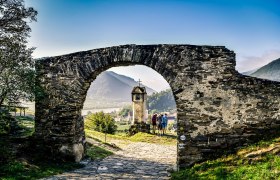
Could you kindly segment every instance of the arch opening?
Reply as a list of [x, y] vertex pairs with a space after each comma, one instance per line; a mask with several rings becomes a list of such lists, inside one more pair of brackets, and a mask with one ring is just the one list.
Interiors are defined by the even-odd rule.
[[[93, 137], [111, 144], [121, 149], [125, 149], [126, 153], [129, 152], [128, 156], [136, 156], [139, 160], [148, 162], [152, 161], [151, 165], [156, 165], [167, 166], [170, 168], [176, 167], [177, 155], [177, 120], [176, 103], [171, 89], [169, 85], [163, 77], [152, 69], [145, 66], [120, 66], [107, 69], [96, 76], [87, 92], [87, 95], [82, 112], [83, 117], [85, 120], [85, 127], [86, 137]], [[133, 136], [129, 136], [130, 129], [134, 124], [134, 106], [132, 94], [133, 89], [139, 86], [138, 79], [141, 79], [140, 87], [144, 87], [148, 95], [147, 101], [143, 102], [147, 107], [145, 111], [144, 122], [148, 127], [147, 129], [141, 129], [143, 133], [139, 133]], [[101, 116], [101, 111], [104, 112], [105, 116], [109, 114], [115, 121], [117, 128], [114, 135], [110, 135], [111, 131], [110, 129], [107, 136], [104, 129], [100, 129], [96, 126], [90, 126], [90, 122], [94, 121], [97, 116]], [[157, 124], [154, 133], [153, 131], [151, 119], [155, 113], [167, 114], [168, 122], [163, 135], [162, 136], [163, 130], [159, 130]], [[96, 131], [103, 132], [102, 136]], [[121, 154], [126, 158], [127, 154]], [[154, 77], [154, 81], [150, 80]], [[147, 156], [146, 158], [140, 156]], [[134, 145], [133, 149], [130, 148]], [[155, 154], [152, 156], [149, 154]]]

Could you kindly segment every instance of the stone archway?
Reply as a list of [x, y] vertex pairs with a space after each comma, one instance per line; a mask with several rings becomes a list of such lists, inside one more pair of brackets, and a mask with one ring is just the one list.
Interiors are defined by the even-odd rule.
[[156, 71], [164, 77], [171, 87], [176, 101], [178, 114], [178, 152], [177, 163], [179, 168], [186, 167], [198, 162], [220, 156], [226, 151], [233, 151], [240, 146], [253, 142], [264, 135], [278, 132], [280, 124], [280, 96], [280, 84], [278, 83], [241, 75], [235, 70], [235, 53], [222, 46], [167, 45], [123, 45], [86, 51], [60, 56], [44, 58], [36, 61], [37, 83], [36, 105], [35, 136], [56, 157], [78, 161], [82, 158], [84, 150], [84, 128], [81, 111], [90, 83], [103, 71], [111, 67], [136, 64], [148, 66]]

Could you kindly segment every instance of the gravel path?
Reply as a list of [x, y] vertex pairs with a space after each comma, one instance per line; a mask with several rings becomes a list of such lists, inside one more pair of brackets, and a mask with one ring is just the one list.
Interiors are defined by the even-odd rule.
[[170, 179], [170, 175], [167, 170], [174, 168], [176, 161], [176, 146], [151, 144], [150, 143], [134, 142], [128, 145], [121, 150], [114, 152], [115, 154], [104, 159], [100, 161], [92, 161], [88, 162], [84, 168], [78, 169], [71, 172], [64, 173], [59, 175], [47, 178], [47, 180], [74, 179], [90, 179], [94, 180], [117, 179], [155, 179]]

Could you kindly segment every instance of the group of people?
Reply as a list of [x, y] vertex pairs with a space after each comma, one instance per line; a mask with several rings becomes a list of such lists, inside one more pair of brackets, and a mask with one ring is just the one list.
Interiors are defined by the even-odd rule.
[[166, 134], [166, 130], [168, 122], [167, 114], [165, 112], [164, 116], [163, 114], [159, 114], [155, 113], [156, 114], [153, 114], [151, 122], [152, 122], [152, 129], [154, 134], [156, 133], [156, 129], [158, 130], [158, 134], [161, 135], [162, 135]]

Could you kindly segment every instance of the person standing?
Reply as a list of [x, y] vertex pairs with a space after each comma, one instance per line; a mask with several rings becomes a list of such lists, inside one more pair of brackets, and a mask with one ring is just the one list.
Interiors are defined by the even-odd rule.
[[157, 124], [157, 113], [155, 113], [152, 117], [152, 124], [153, 134], [155, 134], [155, 132]]
[[161, 135], [162, 133], [162, 114], [158, 115], [157, 121], [158, 125], [158, 134]]
[[162, 118], [162, 127], [163, 135], [166, 134], [166, 130], [168, 122], [168, 118], [166, 112]]

